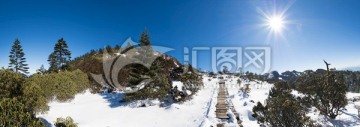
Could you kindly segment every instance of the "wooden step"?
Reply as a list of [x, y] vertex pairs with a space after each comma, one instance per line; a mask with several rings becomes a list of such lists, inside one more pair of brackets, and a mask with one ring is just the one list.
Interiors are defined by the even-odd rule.
[[226, 110], [227, 112], [228, 108], [225, 106], [226, 107], [222, 106], [224, 107], [217, 107], [216, 110], [219, 110], [217, 109], [222, 110]]
[[220, 108], [222, 109], [218, 108], [217, 108], [215, 112], [218, 113], [227, 113], [227, 110], [229, 109], [225, 108]]
[[216, 113], [216, 117], [220, 119], [229, 119], [229, 116], [225, 113]]
[[215, 105], [216, 109], [227, 109], [227, 106], [225, 105], [216, 105], [216, 107]]
[[219, 98], [217, 99], [218, 103], [221, 102], [221, 103], [225, 103], [227, 98]]
[[217, 98], [218, 102], [220, 102], [218, 101], [224, 102], [229, 98], [225, 97], [219, 97]]
[[228, 108], [228, 105], [226, 104], [217, 104], [216, 107], [224, 107]]
[[226, 126], [222, 123], [220, 123], [215, 126], [217, 127], [224, 127]]
[[226, 104], [226, 105], [228, 104], [224, 101], [226, 100], [219, 100], [218, 98], [217, 103], [220, 104]]

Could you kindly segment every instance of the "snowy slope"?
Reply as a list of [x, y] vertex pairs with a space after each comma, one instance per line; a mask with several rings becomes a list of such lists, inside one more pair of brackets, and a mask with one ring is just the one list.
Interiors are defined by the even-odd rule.
[[[82, 94], [76, 95], [75, 99], [67, 103], [52, 102], [49, 104], [50, 110], [45, 114], [40, 114], [37, 116], [48, 122], [50, 126], [59, 117], [64, 117], [71, 116], [80, 127], [150, 127], [207, 127], [214, 126], [221, 121], [215, 117], [215, 106], [217, 102], [218, 84], [217, 85], [218, 79], [211, 78], [204, 76], [204, 87], [194, 96], [192, 100], [179, 104], [174, 104], [168, 107], [159, 107], [159, 101], [151, 101], [154, 106], [134, 108], [137, 103], [118, 103], [123, 94], [119, 93], [115, 94], [92, 94], [88, 91]], [[252, 109], [258, 101], [264, 104], [264, 100], [268, 97], [268, 93], [273, 85], [265, 82], [255, 81], [248, 82], [243, 80], [239, 86], [237, 83], [237, 78], [225, 78], [230, 98], [227, 100], [232, 102], [242, 121], [242, 125], [246, 127], [255, 127], [260, 126], [252, 116]], [[349, 101], [345, 111], [334, 120], [330, 120], [325, 118], [313, 109], [307, 115], [320, 124], [324, 126], [360, 126], [359, 118], [357, 116], [357, 110], [354, 105], [360, 105], [360, 101], [355, 102]], [[251, 91], [248, 96], [242, 95], [239, 91], [240, 86], [245, 86], [245, 84], [250, 84]], [[360, 97], [360, 93], [347, 93], [348, 98]], [[179, 82], [172, 83], [180, 88], [183, 84]], [[296, 91], [291, 92], [296, 96], [300, 96], [302, 95]], [[225, 126], [234, 126], [234, 124], [225, 124]]]
[[[254, 127], [259, 126], [255, 118], [252, 117], [252, 109], [256, 104], [259, 100], [262, 104], [267, 97], [269, 91], [273, 86], [274, 85], [263, 82], [264, 83], [258, 82], [260, 83], [254, 82], [249, 82], [242, 80], [240, 85], [237, 84], [237, 78], [234, 78], [225, 83], [231, 85], [231, 87], [228, 87], [228, 90], [230, 99], [234, 105], [235, 106], [235, 110], [239, 113], [239, 116], [242, 121], [242, 125], [245, 127]], [[240, 87], [244, 87], [245, 85], [246, 84], [250, 84], [251, 92], [250, 90], [249, 96], [245, 96], [240, 93], [242, 92], [239, 92]], [[252, 100], [254, 102], [249, 102]]]
[[[140, 108], [134, 108], [129, 104], [119, 104], [119, 99], [116, 99], [123, 96], [123, 94], [92, 94], [88, 91], [85, 93], [76, 95], [75, 99], [67, 103], [52, 102], [49, 104], [50, 110], [45, 114], [39, 114], [38, 117], [42, 118], [52, 125], [56, 118], [69, 116], [73, 118], [80, 127], [131, 127], [197, 127], [203, 124], [209, 124], [207, 116], [208, 112], [214, 112], [213, 110], [209, 111], [214, 93], [216, 93], [216, 84], [217, 80], [208, 81], [208, 79], [204, 78], [205, 87], [194, 96], [193, 99], [182, 104], [174, 104], [168, 107], [159, 107], [158, 105]], [[174, 84], [179, 84], [178, 82]]]

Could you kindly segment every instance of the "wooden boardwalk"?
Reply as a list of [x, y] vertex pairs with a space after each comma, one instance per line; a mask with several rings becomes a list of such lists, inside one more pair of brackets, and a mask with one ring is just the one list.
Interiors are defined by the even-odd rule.
[[215, 113], [216, 111], [216, 117], [220, 119], [228, 119], [231, 118], [227, 115], [228, 105], [225, 100], [228, 98], [228, 94], [225, 88], [225, 84], [219, 84], [220, 86], [217, 99], [216, 109]]
[[[224, 83], [220, 83], [218, 95], [217, 99], [216, 110], [216, 117], [219, 119], [226, 120], [230, 119], [230, 118], [227, 113], [228, 109], [230, 109], [232, 113], [236, 116], [237, 122], [240, 127], [242, 127], [241, 122], [240, 118], [239, 120], [239, 115], [236, 111], [233, 105], [230, 100], [227, 103], [226, 99], [227, 99], [229, 95]], [[224, 127], [224, 125], [223, 123], [219, 123], [218, 125], [217, 123], [217, 127]]]

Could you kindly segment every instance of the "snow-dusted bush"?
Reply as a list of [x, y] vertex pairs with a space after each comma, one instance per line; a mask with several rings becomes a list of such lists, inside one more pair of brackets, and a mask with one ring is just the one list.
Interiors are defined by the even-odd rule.
[[240, 88], [239, 90], [243, 96], [244, 97], [248, 97], [251, 90], [252, 89], [248, 86], [251, 84], [245, 84], [245, 86]]
[[277, 82], [274, 87], [270, 90], [269, 95], [270, 96], [266, 99], [266, 103], [264, 106], [262, 103], [258, 102], [256, 106], [253, 107], [253, 113], [255, 114], [251, 115], [256, 118], [260, 124], [264, 124], [273, 127], [295, 127], [310, 126], [314, 126], [314, 122], [310, 120], [310, 119], [306, 114], [306, 108], [302, 107], [301, 102], [297, 99], [291, 94], [291, 90], [286, 82]]
[[345, 82], [344, 78], [341, 72], [331, 71], [327, 72], [317, 72], [309, 73], [306, 75], [299, 77], [295, 84], [296, 84], [296, 89], [300, 92], [306, 95], [306, 101], [309, 102], [318, 109], [321, 113], [322, 114], [331, 118], [334, 119], [338, 116], [340, 112], [344, 109], [347, 104], [346, 91], [347, 93], [347, 86]]
[[78, 127], [77, 122], [76, 124], [72, 118], [68, 116], [69, 117], [63, 118], [61, 117], [56, 119], [56, 121], [54, 123], [55, 127]]

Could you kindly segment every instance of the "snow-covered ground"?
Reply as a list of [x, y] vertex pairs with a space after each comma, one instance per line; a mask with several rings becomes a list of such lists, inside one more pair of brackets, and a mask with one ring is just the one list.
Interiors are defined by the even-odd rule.
[[215, 116], [215, 112], [214, 99], [217, 92], [217, 79], [210, 81], [205, 76], [204, 81], [205, 87], [194, 96], [192, 100], [179, 104], [174, 104], [168, 107], [161, 107], [155, 102], [155, 106], [134, 108], [129, 104], [122, 104], [118, 103], [123, 94], [92, 94], [88, 91], [82, 94], [76, 95], [73, 101], [66, 103], [53, 102], [49, 103], [50, 109], [46, 114], [40, 114], [37, 116], [49, 123], [47, 124], [52, 126], [57, 117], [64, 117], [71, 116], [80, 127], [196, 127], [211, 124], [211, 117], [207, 117], [209, 114]]
[[[59, 117], [72, 117], [79, 126], [92, 127], [149, 127], [205, 127], [216, 126], [216, 124], [220, 122], [216, 117], [215, 112], [215, 106], [217, 102], [218, 84], [217, 85], [218, 79], [204, 76], [204, 88], [199, 91], [192, 99], [181, 104], [176, 104], [166, 107], [160, 107], [158, 101], [151, 101], [153, 106], [143, 107], [136, 107], [137, 103], [119, 103], [119, 101], [124, 95], [120, 93], [92, 94], [88, 91], [84, 93], [76, 95], [75, 99], [67, 103], [52, 102], [49, 104], [50, 110], [45, 114], [37, 115], [50, 125]], [[242, 121], [242, 125], [246, 127], [253, 127], [260, 126], [252, 116], [252, 109], [258, 101], [264, 104], [264, 100], [268, 97], [268, 93], [273, 85], [265, 82], [255, 81], [249, 82], [242, 80], [240, 85], [236, 83], [238, 78], [232, 77], [234, 78], [226, 78], [226, 83], [229, 94], [229, 99], [227, 100], [232, 102]], [[313, 109], [308, 114], [311, 118], [324, 126], [360, 126], [359, 118], [357, 116], [357, 110], [354, 105], [360, 105], [360, 101], [356, 102], [349, 101], [345, 111], [334, 120], [330, 120], [325, 118]], [[238, 89], [246, 84], [250, 84], [251, 91], [248, 96], [243, 96]], [[351, 98], [360, 96], [360, 93], [348, 93], [346, 97]], [[181, 88], [182, 82], [174, 82], [173, 84]], [[296, 91], [291, 92], [298, 97], [302, 95]], [[233, 124], [224, 124], [227, 126], [237, 126]]]
[[[239, 78], [232, 78], [225, 83], [229, 85], [228, 90], [230, 99], [234, 105], [235, 106], [235, 110], [239, 113], [239, 117], [242, 121], [242, 125], [245, 127], [254, 127], [259, 126], [255, 118], [252, 117], [252, 109], [256, 104], [258, 101], [264, 104], [264, 100], [267, 98], [269, 90], [274, 86], [265, 82], [258, 82], [260, 83], [254, 82], [249, 82], [242, 80], [240, 85], [237, 84], [237, 79]], [[248, 96], [244, 95], [239, 92], [240, 87], [244, 87], [245, 85], [246, 84], [250, 84], [249, 86], [251, 90]]]

